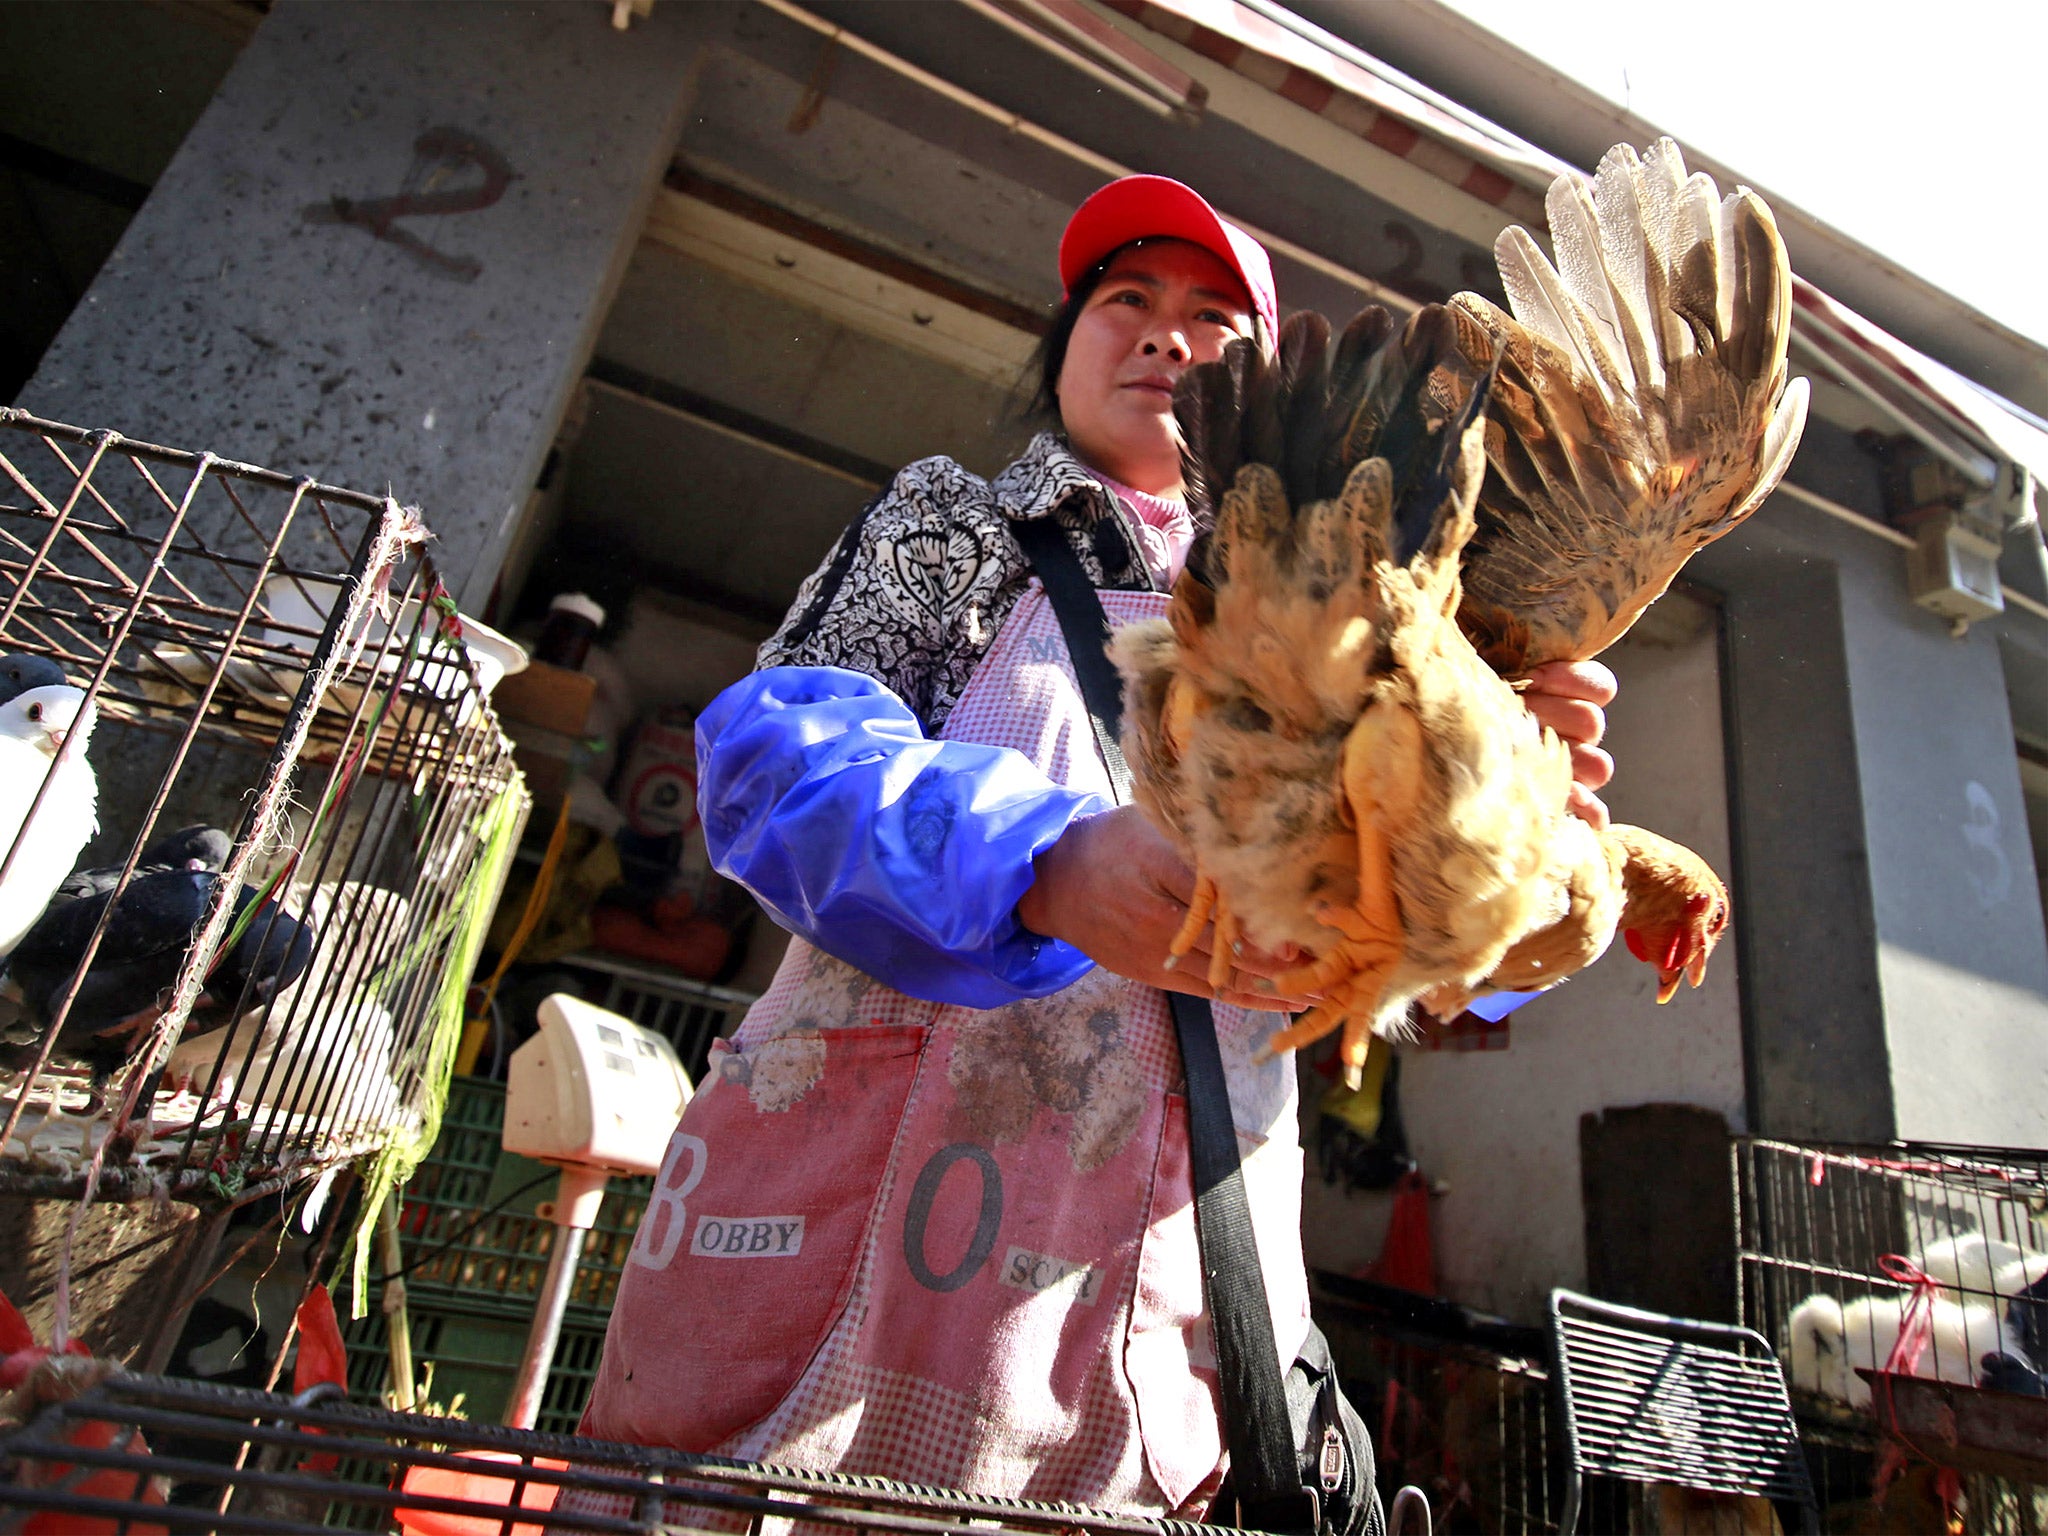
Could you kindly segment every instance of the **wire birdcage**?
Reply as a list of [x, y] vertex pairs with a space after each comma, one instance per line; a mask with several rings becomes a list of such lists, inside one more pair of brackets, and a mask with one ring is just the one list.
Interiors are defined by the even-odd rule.
[[[97, 831], [76, 844], [76, 874], [12, 950], [0, 1045], [0, 1194], [74, 1200], [168, 1198], [221, 1206], [372, 1154], [426, 1150], [460, 1030], [463, 993], [529, 801], [486, 694], [498, 668], [520, 664], [517, 650], [458, 614], [425, 551], [426, 527], [395, 500], [0, 410], [0, 652], [60, 668], [79, 711], [40, 786], [0, 778], [0, 797], [34, 798], [24, 830], [0, 851], [0, 905], [21, 890], [31, 901], [74, 869], [31, 848], [81, 762], [97, 780]], [[197, 845], [170, 832], [212, 827]]]
[[[1485, 1317], [1449, 1302], [1318, 1269], [1313, 1272], [1316, 1318], [1329, 1340], [1345, 1389], [1372, 1431], [1378, 1483], [1385, 1501], [1406, 1483], [1425, 1491], [1438, 1529], [1478, 1529], [1510, 1536], [1544, 1536], [1557, 1530], [1561, 1505], [1547, 1340], [1541, 1331]], [[1595, 1520], [1589, 1528], [1620, 1531], [1622, 1524]]]
[[0, 1442], [8, 1483], [0, 1488], [0, 1508], [61, 1511], [142, 1530], [290, 1533], [345, 1529], [514, 1533], [748, 1531], [785, 1519], [805, 1528], [945, 1536], [1004, 1532], [1117, 1536], [1229, 1536], [1229, 1529], [1030, 1500], [989, 1497], [842, 1474], [814, 1473], [678, 1452], [321, 1402], [319, 1389], [298, 1399], [164, 1379], [118, 1376], [43, 1412]]
[[[2048, 1152], [1922, 1144], [1807, 1144], [1737, 1137], [1732, 1154], [1738, 1225], [1738, 1288], [1742, 1320], [1777, 1345], [1826, 1504], [1868, 1499], [1887, 1439], [1925, 1451], [1900, 1415], [1913, 1405], [1898, 1392], [2001, 1393], [1991, 1413], [2048, 1420], [2048, 1398], [2038, 1397], [2048, 1355]], [[2024, 1460], [1987, 1461], [1964, 1443], [1949, 1443], [1923, 1458], [1961, 1471], [1966, 1530], [2040, 1532], [2048, 1520], [2048, 1439], [2042, 1440], [2036, 1472]], [[1917, 1361], [1907, 1372], [1916, 1291], [1930, 1327]], [[1888, 1369], [1928, 1381], [1889, 1387], [1864, 1375]], [[1908, 1350], [1893, 1358], [1902, 1330]]]

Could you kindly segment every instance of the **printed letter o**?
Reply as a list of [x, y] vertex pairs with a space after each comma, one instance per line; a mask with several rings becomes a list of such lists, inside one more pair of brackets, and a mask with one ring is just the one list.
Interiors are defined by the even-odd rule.
[[[963, 1141], [943, 1148], [933, 1155], [919, 1174], [909, 1198], [903, 1229], [903, 1256], [914, 1280], [929, 1289], [946, 1294], [966, 1286], [991, 1254], [996, 1243], [1003, 1203], [1000, 1171], [989, 1151], [978, 1145]], [[941, 1275], [933, 1272], [925, 1255], [926, 1229], [931, 1209], [944, 1176], [954, 1163], [964, 1159], [973, 1161], [981, 1174], [982, 1190], [976, 1226], [968, 1248], [957, 1267]]]

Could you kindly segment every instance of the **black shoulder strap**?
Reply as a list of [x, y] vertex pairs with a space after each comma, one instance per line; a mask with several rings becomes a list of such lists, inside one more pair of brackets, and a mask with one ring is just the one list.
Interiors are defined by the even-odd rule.
[[1120, 804], [1130, 802], [1130, 772], [1120, 746], [1121, 712], [1121, 683], [1106, 651], [1111, 631], [1101, 601], [1055, 517], [1051, 514], [1010, 524], [1027, 558], [1039, 576], [1062, 629], [1100, 752]]
[[[1198, 1242], [1222, 1396], [1222, 1417], [1242, 1524], [1267, 1531], [1313, 1532], [1319, 1523], [1316, 1500], [1302, 1482], [1268, 1301], [1247, 1202], [1223, 1065], [1208, 1000], [1169, 991], [1167, 995], [1183, 1059], [1190, 1127], [1190, 1152]], [[1012, 527], [1059, 621], [1100, 749], [1121, 804], [1129, 801], [1129, 771], [1119, 745], [1122, 699], [1120, 681], [1106, 653], [1110, 627], [1099, 597], [1053, 516], [1013, 522]]]

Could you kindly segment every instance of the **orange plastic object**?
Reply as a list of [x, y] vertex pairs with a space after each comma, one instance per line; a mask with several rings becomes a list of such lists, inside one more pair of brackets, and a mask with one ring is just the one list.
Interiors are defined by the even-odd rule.
[[[408, 1469], [400, 1491], [418, 1496], [503, 1505], [509, 1504], [518, 1474], [414, 1466]], [[499, 1536], [506, 1530], [501, 1517], [399, 1508], [394, 1513], [405, 1536]], [[519, 1508], [540, 1511], [552, 1510], [560, 1490], [555, 1484], [528, 1482], [520, 1490]], [[480, 1462], [521, 1464], [521, 1458], [509, 1452], [470, 1451], [459, 1454]], [[510, 1526], [510, 1536], [541, 1536], [542, 1525], [521, 1523]], [[540, 1456], [531, 1465], [556, 1470], [567, 1468], [568, 1462]]]

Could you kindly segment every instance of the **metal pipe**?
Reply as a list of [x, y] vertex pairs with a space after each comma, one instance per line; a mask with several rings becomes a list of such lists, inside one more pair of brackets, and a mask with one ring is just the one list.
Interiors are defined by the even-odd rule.
[[[1852, 526], [1868, 534], [1909, 550], [1915, 546], [1915, 541], [1903, 533], [1854, 510], [1786, 480], [1781, 480], [1773, 494], [1783, 494]], [[2001, 584], [2000, 590], [2005, 602], [2048, 622], [2048, 605], [2005, 584]]]
[[962, 4], [991, 22], [1004, 28], [1048, 55], [1072, 67], [1154, 115], [1168, 118], [1189, 111], [1188, 104], [1147, 89], [1086, 56], [1076, 48], [1046, 34], [987, 0], [959, 0]]
[[1991, 461], [1988, 475], [1985, 458], [1973, 459], [1940, 440], [1939, 435], [1929, 429], [1855, 373], [1854, 369], [1833, 357], [1798, 329], [1796, 324], [1788, 334], [1792, 343], [1807, 352], [1810, 360], [1824, 367], [1834, 380], [1898, 423], [1905, 431], [1981, 489], [1990, 489], [1997, 483], [1996, 461]]
[[558, 1226], [529, 1338], [503, 1422], [510, 1429], [531, 1429], [536, 1421], [569, 1296], [586, 1237], [586, 1228]]

